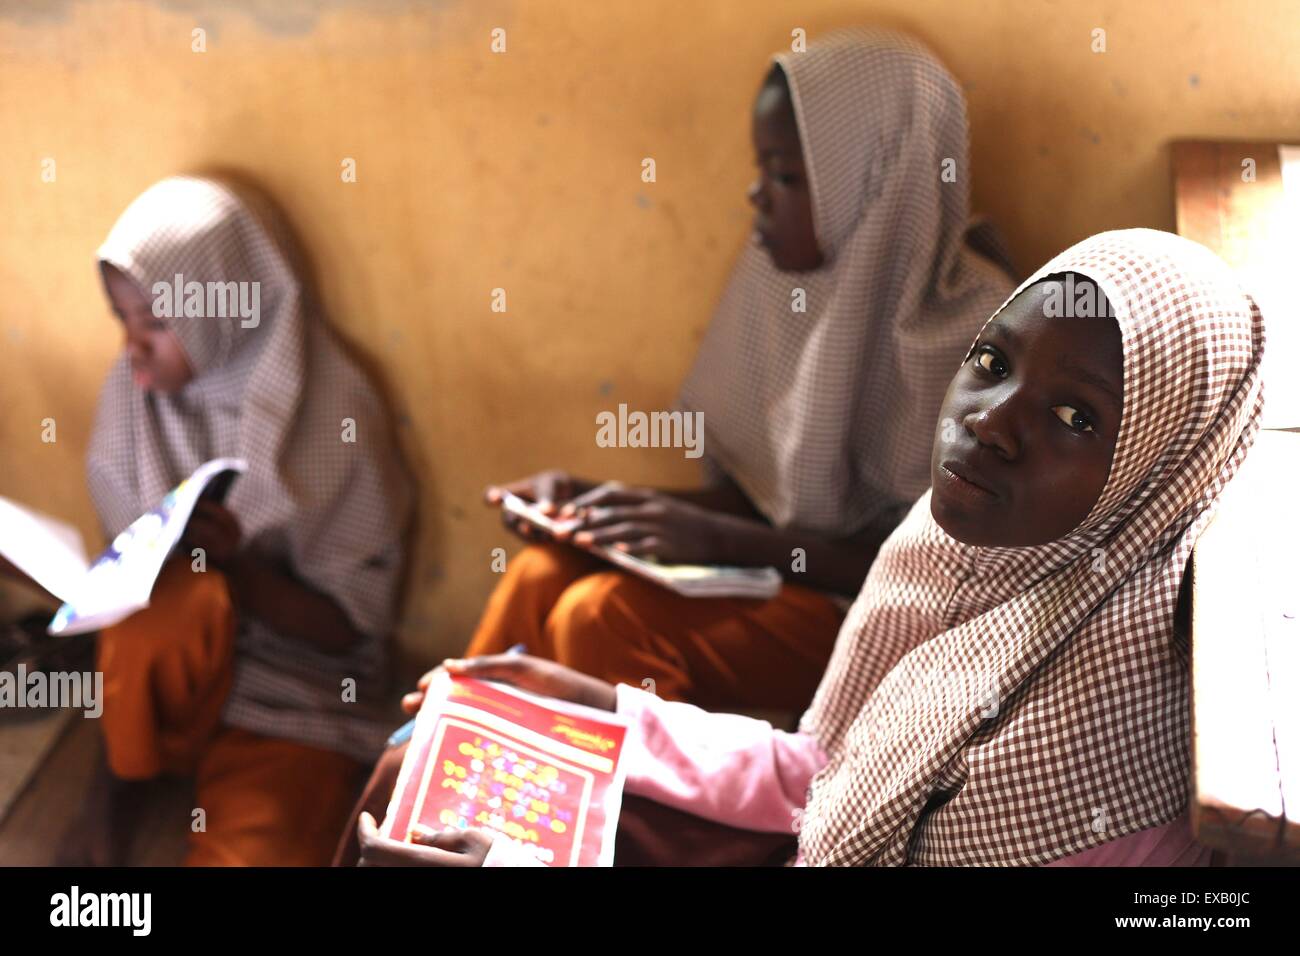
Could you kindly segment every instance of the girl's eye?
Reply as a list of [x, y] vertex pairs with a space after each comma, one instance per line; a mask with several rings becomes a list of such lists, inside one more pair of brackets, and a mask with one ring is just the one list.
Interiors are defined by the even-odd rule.
[[776, 178], [783, 186], [790, 187], [797, 185], [800, 181], [798, 176], [794, 174], [778, 174]]
[[1094, 426], [1084, 414], [1071, 406], [1065, 405], [1057, 405], [1052, 409], [1059, 419], [1072, 429], [1079, 432], [1094, 432]]
[[1000, 377], [1004, 376], [1007, 372], [1006, 364], [994, 350], [987, 346], [981, 346], [977, 351], [974, 357], [976, 363], [982, 368]]

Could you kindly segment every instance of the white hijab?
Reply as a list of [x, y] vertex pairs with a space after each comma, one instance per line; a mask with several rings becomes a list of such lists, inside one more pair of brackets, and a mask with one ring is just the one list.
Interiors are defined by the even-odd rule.
[[340, 703], [339, 675], [355, 677], [375, 704], [386, 674], [412, 495], [380, 397], [328, 328], [301, 275], [292, 238], [268, 202], [215, 180], [181, 175], [158, 182], [129, 204], [98, 251], [98, 259], [121, 270], [151, 296], [156, 282], [257, 282], [261, 317], [254, 328], [235, 318], [179, 316], [169, 320], [196, 374], [175, 396], [136, 388], [126, 353], [117, 358], [102, 389], [88, 456], [88, 483], [105, 532], [112, 537], [207, 459], [226, 456], [247, 458], [250, 470], [237, 479], [225, 503], [241, 523], [245, 546], [284, 563], [297, 578], [338, 602], [365, 640], [344, 655], [328, 655], [252, 620], [242, 621], [234, 684], [225, 718], [237, 726], [369, 757], [382, 740], [380, 723], [360, 719], [363, 708]]
[[[960, 86], [931, 53], [911, 38], [877, 30], [841, 31], [811, 44], [806, 52], [776, 55], [788, 80], [812, 194], [814, 229], [827, 263], [813, 273], [778, 272], [765, 251], [751, 246], [742, 253], [682, 393], [681, 406], [703, 413], [708, 458], [730, 476], [774, 525], [847, 535], [915, 500], [929, 485], [930, 435], [940, 402], [973, 334], [1014, 285], [1005, 270], [971, 250], [967, 116]], [[792, 290], [806, 292], [806, 313], [792, 312]]]

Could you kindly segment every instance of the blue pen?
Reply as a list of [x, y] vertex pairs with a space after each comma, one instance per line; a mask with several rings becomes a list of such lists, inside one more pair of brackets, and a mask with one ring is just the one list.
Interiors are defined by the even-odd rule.
[[[411, 738], [417, 721], [413, 717], [392, 734], [387, 741], [387, 747], [391, 748], [407, 742]], [[517, 643], [508, 649], [505, 653], [518, 654], [525, 653], [527, 649], [525, 643]]]

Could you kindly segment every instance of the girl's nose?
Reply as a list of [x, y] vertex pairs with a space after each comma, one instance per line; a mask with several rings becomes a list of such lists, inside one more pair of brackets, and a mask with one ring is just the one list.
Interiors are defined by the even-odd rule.
[[761, 179], [755, 179], [750, 185], [747, 190], [747, 198], [750, 204], [757, 209], [766, 209], [766, 201]]
[[968, 414], [964, 420], [964, 425], [980, 444], [990, 447], [1006, 460], [1014, 460], [1019, 454], [1019, 445], [1011, 419], [1010, 403], [1004, 400], [992, 406]]

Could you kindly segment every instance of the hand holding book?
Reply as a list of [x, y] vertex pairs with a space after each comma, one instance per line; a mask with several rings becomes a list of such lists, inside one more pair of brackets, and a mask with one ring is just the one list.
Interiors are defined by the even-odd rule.
[[181, 543], [186, 550], [200, 549], [205, 553], [207, 563], [216, 568], [222, 568], [229, 564], [239, 551], [242, 537], [242, 531], [236, 516], [223, 505], [205, 497], [200, 497], [196, 504], [183, 533]]
[[115, 624], [148, 605], [151, 592], [162, 567], [178, 543], [201, 497], [210, 489], [226, 490], [236, 475], [247, 470], [247, 463], [240, 459], [216, 459], [203, 464], [152, 507], [114, 537], [111, 543], [92, 563], [87, 561], [84, 541], [75, 527], [0, 497], [0, 553], [17, 570], [63, 603], [48, 627], [49, 634], [82, 634]]
[[418, 823], [412, 830], [409, 841], [399, 841], [383, 837], [374, 817], [364, 810], [360, 815], [358, 825], [358, 836], [360, 847], [358, 866], [375, 867], [402, 867], [425, 866], [452, 867], [476, 867], [483, 866], [494, 839], [484, 831], [475, 829], [438, 831]]
[[581, 547], [612, 547], [632, 556], [653, 559], [665, 564], [689, 564], [702, 565], [723, 563], [719, 543], [721, 531], [717, 513], [652, 489], [632, 487], [609, 481], [575, 498], [560, 507], [557, 518], [561, 522], [573, 521], [571, 529], [556, 533], [562, 541], [572, 536], [573, 543]]
[[618, 704], [615, 686], [605, 681], [579, 672], [553, 661], [520, 653], [505, 653], [465, 659], [447, 659], [441, 666], [423, 675], [417, 684], [417, 690], [405, 695], [402, 701], [404, 711], [411, 714], [418, 712], [424, 701], [426, 691], [440, 669], [454, 675], [505, 683], [539, 695], [572, 702], [596, 709], [613, 712]]
[[[537, 508], [540, 514], [553, 518], [562, 506], [577, 496], [595, 488], [597, 483], [576, 477], [559, 469], [549, 469], [525, 478], [500, 485], [489, 486], [485, 491], [485, 500], [489, 505], [500, 506], [506, 497], [512, 496]], [[527, 542], [548, 541], [552, 533], [535, 523], [524, 519], [509, 510], [501, 509], [502, 524]]]
[[[591, 507], [579, 513], [577, 507], [563, 506], [555, 517], [542, 512], [539, 507], [501, 489], [499, 499], [504, 513], [538, 528], [557, 541], [568, 542], [629, 571], [685, 596], [746, 598], [764, 600], [776, 596], [782, 585], [781, 575], [774, 567], [736, 567], [696, 564], [671, 564], [633, 553], [629, 544], [618, 539], [613, 546], [595, 540], [596, 531], [588, 528]], [[621, 500], [620, 495], [644, 496], [656, 493], [628, 489], [616, 484], [609, 484], [582, 496], [589, 501], [606, 502]], [[697, 506], [675, 501], [670, 505], [653, 504], [644, 522], [671, 514], [681, 517], [683, 508], [711, 514]], [[600, 533], [603, 537], [620, 539], [628, 521], [608, 513], [615, 505], [610, 504], [597, 519], [602, 522], [612, 522]], [[652, 533], [643, 536], [638, 550], [649, 550], [657, 536]], [[590, 531], [591, 537], [578, 537], [583, 531]], [[675, 522], [685, 534], [685, 523]]]
[[[531, 863], [551, 866], [610, 865], [626, 766], [623, 758], [631, 721], [614, 711], [614, 688], [548, 661], [510, 654], [453, 663], [427, 674], [412, 737], [383, 824], [376, 832], [371, 817], [359, 820], [358, 834], [364, 862], [373, 865], [482, 865], [491, 845], [501, 844]], [[563, 693], [582, 702], [526, 691], [517, 684], [477, 679], [489, 675], [528, 683], [534, 688]]]

